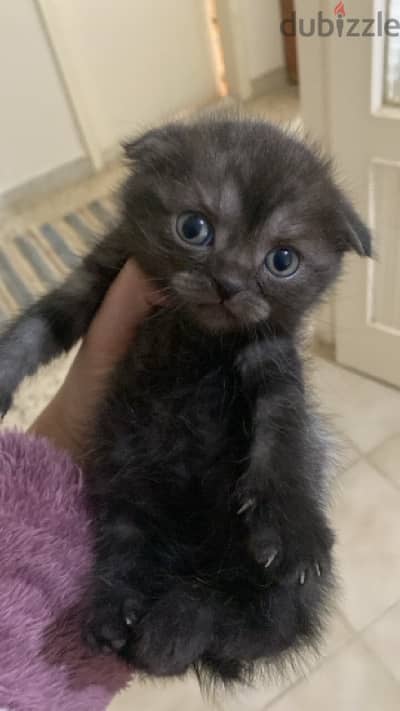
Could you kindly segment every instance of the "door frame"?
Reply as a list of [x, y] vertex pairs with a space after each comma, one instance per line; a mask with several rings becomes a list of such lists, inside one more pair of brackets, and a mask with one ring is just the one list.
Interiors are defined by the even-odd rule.
[[[302, 118], [306, 135], [320, 144], [324, 152], [329, 154], [331, 149], [330, 96], [330, 81], [327, 44], [317, 34], [312, 37], [304, 37], [298, 32], [297, 37], [297, 44], [300, 100]], [[315, 335], [318, 340], [330, 346], [335, 347], [336, 311], [336, 299], [333, 291], [317, 311], [315, 321]], [[328, 8], [327, 0], [295, 0], [295, 9], [297, 16], [304, 18], [307, 24], [310, 19], [317, 17], [319, 11], [327, 12]]]
[[[299, 68], [299, 84], [301, 107], [301, 113], [306, 131], [309, 131], [313, 138], [318, 140], [327, 152], [330, 148], [330, 124], [329, 115], [330, 79], [328, 61], [327, 43], [316, 34], [311, 37], [304, 37], [298, 32], [297, 37], [297, 44]], [[326, 11], [328, 6], [327, 0], [295, 0], [295, 10], [298, 17], [304, 18], [307, 24], [311, 18], [315, 18], [320, 11]]]
[[243, 30], [244, 21], [243, 14], [243, 6], [240, 0], [215, 0], [216, 15], [217, 15], [224, 58], [225, 72], [229, 95], [235, 98], [243, 101], [249, 99], [252, 93], [252, 89]]

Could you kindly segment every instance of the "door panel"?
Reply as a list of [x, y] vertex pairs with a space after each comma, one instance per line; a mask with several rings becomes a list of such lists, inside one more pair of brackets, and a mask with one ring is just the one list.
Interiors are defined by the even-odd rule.
[[[334, 35], [326, 40], [326, 76], [329, 87], [328, 108], [330, 146], [347, 189], [364, 218], [373, 227], [377, 260], [373, 263], [355, 258], [349, 258], [345, 277], [337, 292], [335, 327], [337, 361], [400, 387], [400, 107], [385, 105], [385, 37], [351, 37]], [[386, 3], [369, 0], [351, 0], [351, 18], [376, 18], [378, 10], [386, 13]]]

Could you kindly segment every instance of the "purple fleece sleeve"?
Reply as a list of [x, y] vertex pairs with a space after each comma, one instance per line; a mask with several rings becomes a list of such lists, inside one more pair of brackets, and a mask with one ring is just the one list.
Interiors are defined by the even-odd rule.
[[106, 708], [113, 695], [125, 685], [129, 678], [128, 669], [112, 657], [91, 655], [81, 643], [80, 628], [92, 557], [90, 526], [84, 503], [81, 472], [67, 454], [57, 451], [46, 439], [15, 432], [1, 432], [0, 437], [0, 708], [15, 711], [100, 711]]

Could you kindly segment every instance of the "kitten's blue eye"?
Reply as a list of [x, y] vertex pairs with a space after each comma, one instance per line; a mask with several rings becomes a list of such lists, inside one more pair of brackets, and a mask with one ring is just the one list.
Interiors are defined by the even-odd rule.
[[202, 214], [194, 212], [185, 212], [178, 216], [176, 226], [177, 232], [181, 239], [190, 244], [197, 247], [210, 247], [214, 241], [214, 231], [213, 227]]
[[277, 248], [270, 251], [265, 258], [265, 264], [268, 270], [276, 277], [288, 277], [293, 275], [298, 269], [300, 261], [299, 257], [296, 251], [291, 248]]

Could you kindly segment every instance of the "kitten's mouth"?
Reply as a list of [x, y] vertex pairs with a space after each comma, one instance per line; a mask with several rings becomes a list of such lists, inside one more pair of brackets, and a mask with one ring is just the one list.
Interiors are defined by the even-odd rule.
[[192, 309], [200, 322], [208, 328], [212, 330], [220, 329], [225, 330], [240, 327], [241, 321], [229, 307], [229, 302], [217, 302], [198, 303], [192, 306]]
[[270, 313], [270, 305], [264, 297], [250, 290], [242, 289], [228, 296], [218, 293], [207, 280], [202, 279], [189, 272], [180, 272], [173, 277], [171, 284], [179, 300], [186, 309], [203, 329], [211, 331], [245, 330], [256, 323], [268, 320]]
[[201, 301], [191, 304], [191, 311], [198, 322], [205, 328], [212, 331], [225, 331], [246, 330], [257, 323], [268, 320], [270, 313], [270, 308], [268, 303], [263, 299], [254, 298], [251, 294], [238, 294], [228, 300]]

